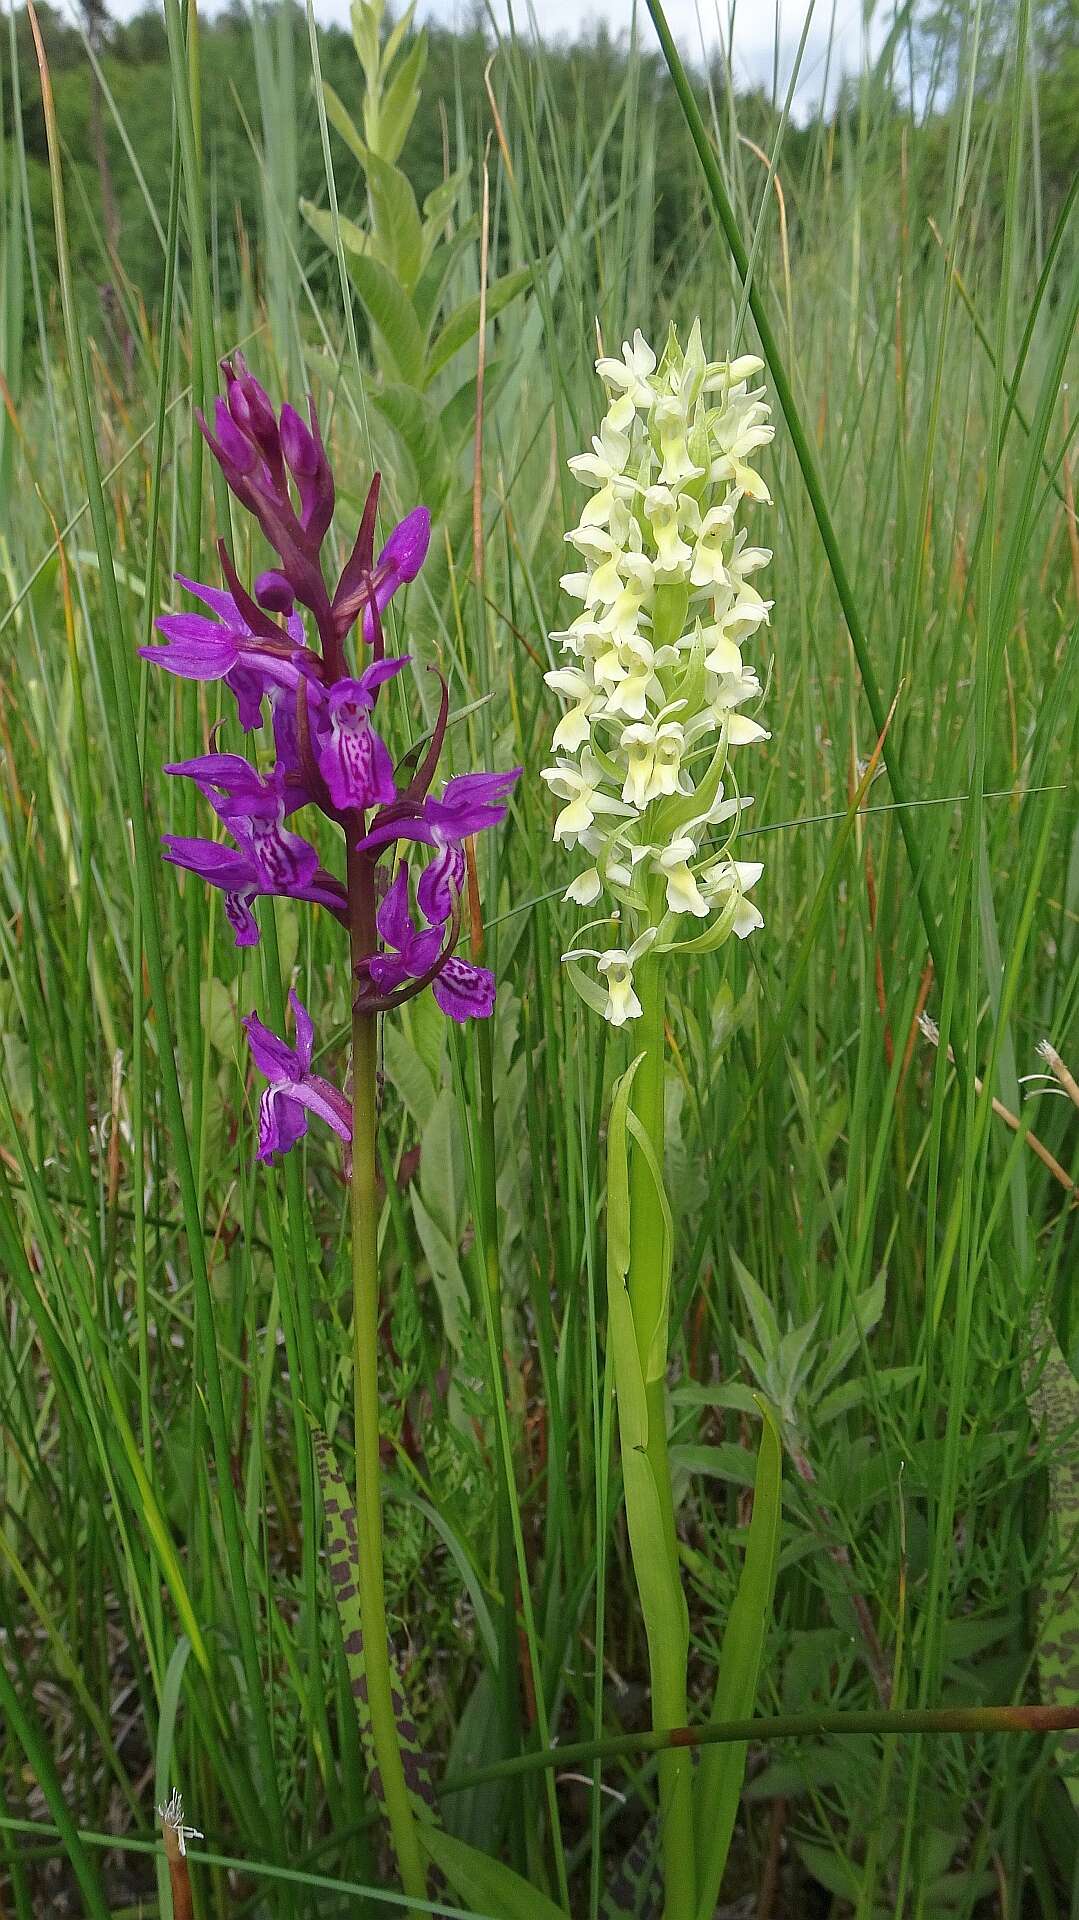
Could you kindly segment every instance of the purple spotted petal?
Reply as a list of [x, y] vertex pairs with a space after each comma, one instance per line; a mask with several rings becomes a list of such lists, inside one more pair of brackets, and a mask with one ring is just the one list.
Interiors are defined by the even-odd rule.
[[495, 1002], [496, 984], [494, 976], [488, 969], [476, 966], [452, 954], [446, 961], [433, 982], [434, 997], [442, 1011], [459, 1023], [471, 1018], [486, 1018], [492, 1014]]
[[370, 714], [373, 698], [361, 681], [338, 682], [329, 692], [330, 734], [319, 754], [318, 764], [335, 807], [340, 810], [354, 808], [362, 810], [391, 803], [396, 796], [392, 760], [383, 742], [370, 725]]
[[252, 947], [259, 944], [260, 936], [258, 925], [251, 910], [251, 901], [255, 895], [248, 893], [240, 894], [225, 892], [224, 905], [226, 916], [234, 930], [236, 948]]
[[225, 676], [227, 685], [236, 698], [240, 726], [246, 732], [260, 727], [263, 720], [262, 702], [267, 689], [267, 678], [251, 666], [238, 665]]
[[155, 624], [169, 639], [169, 645], [144, 646], [138, 649], [140, 657], [179, 677], [207, 681], [223, 678], [236, 668], [241, 654], [236, 638], [227, 627], [198, 615], [162, 616]]
[[464, 885], [465, 871], [464, 857], [458, 846], [448, 846], [439, 851], [422, 872], [417, 887], [417, 904], [428, 923], [442, 925], [448, 920], [460, 897]]
[[249, 854], [257, 874], [261, 891], [293, 895], [301, 893], [311, 885], [319, 865], [318, 852], [306, 841], [280, 824], [283, 809], [279, 806], [274, 814], [269, 812], [260, 804], [240, 805], [221, 814], [230, 830]]

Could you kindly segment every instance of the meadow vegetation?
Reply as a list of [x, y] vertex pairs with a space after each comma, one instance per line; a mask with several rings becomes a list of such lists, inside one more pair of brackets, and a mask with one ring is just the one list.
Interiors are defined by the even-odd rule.
[[[685, 963], [667, 1010], [666, 1178], [676, 1228], [668, 1412], [693, 1718], [706, 1719], [749, 1526], [762, 1394], [783, 1439], [782, 1532], [756, 1714], [1079, 1702], [1077, 1243], [1079, 1013], [1079, 536], [1073, 499], [1077, 254], [1074, 7], [900, 7], [879, 62], [819, 114], [734, 90], [720, 61], [692, 84], [749, 271], [750, 300], [664, 60], [604, 41], [554, 50], [484, 28], [402, 36], [394, 71], [412, 75], [380, 128], [430, 227], [422, 338], [405, 324], [412, 216], [358, 154], [366, 82], [353, 40], [287, 7], [201, 22], [170, 0], [124, 27], [80, 30], [40, 9], [60, 136], [50, 161], [28, 16], [8, 15], [0, 205], [0, 1309], [0, 1915], [170, 1913], [153, 1809], [183, 1787], [198, 1916], [381, 1914], [389, 1860], [367, 1777], [330, 1581], [311, 1429], [324, 1430], [348, 1479], [354, 1442], [347, 1186], [341, 1153], [314, 1137], [274, 1169], [254, 1165], [257, 1093], [239, 1021], [257, 1005], [280, 1031], [289, 986], [320, 1009], [318, 1069], [344, 1084], [352, 992], [331, 925], [288, 902], [260, 902], [261, 947], [238, 951], [218, 899], [157, 858], [158, 835], [207, 832], [195, 794], [160, 765], [244, 741], [220, 687], [155, 678], [137, 657], [182, 574], [217, 582], [216, 536], [227, 533], [247, 578], [267, 554], [220, 484], [192, 421], [218, 390], [217, 357], [241, 348], [276, 401], [314, 391], [339, 490], [329, 546], [343, 563], [377, 466], [387, 529], [421, 501], [434, 516], [428, 563], [386, 616], [432, 727], [435, 663], [450, 683], [449, 771], [522, 765], [506, 830], [476, 850], [487, 959], [500, 981], [486, 1052], [421, 998], [382, 1024], [378, 1347], [390, 1631], [446, 1828], [593, 1920], [658, 1797], [653, 1755], [499, 1775], [515, 1754], [648, 1728], [647, 1655], [625, 1527], [607, 1336], [604, 1155], [613, 1086], [637, 1049], [580, 1001], [561, 961], [581, 923], [541, 779], [559, 706], [543, 681], [573, 610], [558, 586], [583, 497], [568, 468], [604, 412], [595, 355], [700, 319], [709, 356], [764, 352], [777, 436], [763, 454], [772, 617], [756, 651], [771, 738], [756, 749], [743, 856], [764, 859], [761, 932]], [[720, 1911], [769, 1919], [1055, 1920], [1079, 1913], [1079, 1795], [1068, 1741], [1020, 1733], [859, 1736], [829, 1731], [752, 1743]]]

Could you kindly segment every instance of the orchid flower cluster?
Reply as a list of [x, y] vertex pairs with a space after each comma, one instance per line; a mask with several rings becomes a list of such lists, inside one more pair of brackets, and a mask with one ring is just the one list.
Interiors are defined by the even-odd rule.
[[[442, 1011], [457, 1022], [492, 1014], [496, 984], [490, 971], [458, 956], [467, 839], [502, 820], [519, 771], [460, 774], [433, 792], [447, 727], [449, 692], [443, 679], [438, 719], [429, 738], [396, 765], [374, 718], [380, 693], [409, 663], [409, 655], [387, 656], [381, 618], [396, 592], [418, 576], [431, 538], [429, 513], [419, 506], [397, 525], [375, 560], [374, 549], [380, 479], [372, 480], [354, 545], [332, 591], [326, 580], [322, 553], [335, 508], [335, 485], [312, 400], [306, 421], [287, 403], [277, 412], [239, 353], [221, 363], [227, 390], [216, 402], [214, 427], [199, 416], [200, 428], [235, 497], [256, 521], [279, 562], [245, 589], [223, 540], [218, 546], [226, 587], [216, 588], [178, 576], [180, 584], [209, 611], [166, 614], [155, 623], [167, 642], [139, 650], [167, 672], [194, 681], [224, 681], [236, 700], [239, 724], [246, 733], [263, 727], [268, 707], [276, 757], [266, 772], [239, 753], [214, 751], [166, 766], [167, 773], [194, 781], [228, 835], [228, 841], [166, 835], [165, 858], [220, 889], [238, 948], [257, 945], [260, 930], [252, 907], [261, 896], [286, 897], [322, 906], [349, 930], [357, 1009], [374, 1015], [400, 1005], [430, 986]], [[291, 1048], [251, 1014], [245, 1022], [255, 1062], [270, 1081], [259, 1108], [259, 1158], [285, 1151], [304, 1134], [312, 1111], [348, 1141], [352, 1134], [345, 1097], [311, 1069], [314, 1030], [307, 1012], [292, 994], [297, 1044]], [[346, 880], [325, 869], [315, 846], [288, 824], [301, 810], [312, 807], [341, 829], [346, 847]], [[405, 844], [425, 851], [425, 864], [415, 876], [401, 856], [391, 879], [381, 863]], [[358, 663], [350, 666], [345, 646], [354, 629]]]
[[[547, 683], [570, 704], [554, 732], [555, 763], [542, 776], [563, 805], [554, 826], [555, 840], [589, 857], [565, 897], [585, 907], [607, 894], [631, 934], [625, 945], [601, 951], [582, 947], [565, 956], [580, 992], [616, 1027], [641, 1015], [632, 968], [645, 951], [711, 951], [732, 933], [743, 939], [764, 921], [747, 894], [761, 874], [761, 863], [735, 860], [731, 848], [739, 817], [752, 798], [725, 787], [730, 751], [770, 737], [745, 711], [763, 692], [756, 669], [743, 663], [742, 644], [769, 619], [770, 606], [750, 580], [772, 555], [749, 544], [736, 518], [742, 501], [769, 503], [771, 495], [750, 460], [774, 435], [762, 391], [747, 385], [764, 363], [753, 355], [708, 364], [696, 321], [684, 353], [672, 328], [660, 361], [638, 330], [619, 358], [596, 361], [610, 403], [590, 452], [569, 460], [570, 469], [594, 490], [577, 527], [566, 535], [585, 563], [560, 583], [584, 608], [566, 631], [552, 634], [571, 661], [546, 675]], [[692, 940], [675, 938], [682, 915], [713, 922]], [[603, 987], [575, 963], [593, 958]]]

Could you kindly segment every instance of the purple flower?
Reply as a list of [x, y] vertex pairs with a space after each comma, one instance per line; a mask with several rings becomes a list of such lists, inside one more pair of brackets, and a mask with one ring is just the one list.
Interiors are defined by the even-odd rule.
[[437, 961], [443, 942], [443, 926], [438, 924], [418, 930], [409, 909], [409, 869], [407, 861], [399, 864], [394, 880], [377, 912], [376, 923], [380, 937], [392, 951], [373, 956], [368, 963], [370, 976], [382, 992], [395, 992], [410, 981], [422, 978]]
[[432, 989], [435, 1000], [445, 1014], [460, 1024], [470, 1018], [488, 1018], [493, 1012], [496, 994], [495, 976], [487, 969], [467, 962], [455, 955], [450, 955], [433, 981]]
[[441, 848], [457, 845], [463, 840], [503, 821], [507, 810], [507, 796], [523, 770], [517, 768], [501, 773], [480, 773], [457, 776], [447, 783], [440, 798], [436, 800], [429, 795], [411, 811], [399, 814], [390, 809], [389, 817], [377, 822], [359, 844], [361, 848], [370, 850], [395, 840], [404, 839]]
[[293, 613], [286, 623], [288, 641], [277, 646], [253, 632], [240, 611], [232, 594], [176, 575], [178, 582], [218, 616], [212, 619], [200, 614], [173, 614], [160, 617], [155, 624], [170, 644], [139, 648], [140, 655], [177, 676], [202, 681], [224, 679], [237, 698], [241, 726], [247, 731], [261, 724], [263, 695], [273, 686], [295, 687], [312, 658], [305, 647], [302, 619]]
[[[412, 983], [431, 984], [435, 999], [442, 1011], [459, 1023], [474, 1017], [490, 1017], [495, 1003], [496, 984], [492, 972], [455, 956], [450, 948], [456, 937], [458, 894], [451, 892], [445, 876], [439, 883], [447, 903], [447, 913], [434, 920], [424, 909], [424, 882], [431, 867], [421, 877], [416, 895], [428, 924], [418, 929], [409, 908], [409, 866], [403, 860], [376, 917], [379, 934], [389, 950], [370, 957], [367, 970], [374, 985], [385, 995], [400, 993]], [[429, 889], [428, 900], [436, 897]]]
[[254, 1062], [269, 1082], [260, 1099], [258, 1160], [270, 1161], [275, 1153], [283, 1154], [308, 1131], [308, 1113], [319, 1115], [348, 1144], [352, 1138], [351, 1114], [345, 1097], [323, 1077], [310, 1072], [313, 1044], [312, 1020], [294, 991], [289, 996], [296, 1024], [296, 1045], [293, 1049], [267, 1029], [253, 1012], [243, 1018]]
[[341, 921], [347, 920], [346, 896], [339, 882], [317, 865], [304, 883], [287, 887], [267, 883], [265, 867], [257, 863], [248, 847], [235, 848], [196, 837], [163, 835], [164, 859], [190, 871], [225, 893], [225, 912], [234, 930], [237, 947], [257, 945], [260, 934], [250, 906], [261, 895], [282, 893], [328, 907]]
[[358, 679], [342, 679], [327, 689], [328, 735], [319, 753], [318, 764], [333, 803], [339, 811], [389, 804], [396, 798], [391, 755], [369, 722], [380, 686], [406, 666], [409, 656], [373, 662]]
[[410, 583], [419, 573], [427, 554], [430, 538], [430, 514], [428, 509], [418, 506], [391, 533], [373, 568], [370, 563], [370, 531], [366, 514], [351, 556], [342, 574], [334, 597], [333, 610], [340, 630], [347, 631], [362, 610], [364, 642], [371, 646], [380, 630], [381, 615], [400, 586]]

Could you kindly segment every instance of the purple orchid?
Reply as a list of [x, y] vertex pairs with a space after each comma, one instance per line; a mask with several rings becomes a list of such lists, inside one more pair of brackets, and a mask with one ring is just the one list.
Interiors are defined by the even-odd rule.
[[498, 824], [506, 817], [509, 793], [522, 772], [521, 767], [495, 774], [479, 773], [450, 778], [437, 801], [429, 795], [413, 807], [394, 808], [385, 819], [379, 820], [359, 844], [365, 850], [373, 850], [402, 839], [441, 848], [457, 845], [481, 831]]
[[[417, 900], [427, 925], [418, 928], [409, 909], [409, 866], [403, 860], [377, 915], [377, 927], [385, 949], [368, 960], [368, 975], [383, 996], [395, 996], [408, 988], [411, 982], [431, 983], [434, 997], [443, 1012], [458, 1022], [492, 1015], [497, 984], [491, 971], [457, 957], [452, 950], [456, 935], [459, 897], [451, 893], [444, 878], [441, 882], [448, 904], [446, 913], [434, 919], [424, 908], [424, 882], [430, 869], [426, 869], [417, 887]], [[444, 897], [428, 889], [427, 901]]]
[[141, 647], [139, 655], [178, 677], [203, 681], [224, 679], [236, 696], [241, 726], [247, 731], [261, 725], [263, 696], [274, 686], [294, 689], [312, 657], [304, 645], [304, 631], [301, 617], [291, 613], [280, 642], [275, 645], [253, 631], [230, 592], [210, 587], [177, 574], [178, 583], [212, 610], [216, 619], [199, 614], [173, 614], [160, 617], [154, 624], [170, 644]]
[[363, 810], [391, 803], [397, 798], [390, 753], [369, 722], [381, 684], [398, 674], [408, 662], [408, 655], [374, 662], [356, 679], [347, 678], [331, 684], [326, 693], [328, 736], [319, 753], [318, 764], [334, 806], [340, 811], [354, 809]]
[[[221, 891], [238, 948], [260, 940], [253, 905], [259, 897], [286, 897], [323, 906], [349, 930], [357, 1018], [372, 1018], [430, 988], [439, 1007], [455, 1022], [490, 1016], [495, 1002], [495, 976], [457, 954], [466, 876], [464, 841], [504, 820], [519, 771], [459, 774], [432, 795], [449, 718], [449, 692], [444, 679], [435, 727], [396, 766], [375, 712], [383, 686], [402, 672], [410, 656], [386, 657], [382, 617], [397, 591], [416, 579], [430, 546], [430, 514], [422, 505], [404, 516], [374, 558], [381, 478], [372, 478], [353, 548], [335, 583], [327, 579], [323, 549], [337, 494], [312, 401], [306, 422], [288, 403], [277, 411], [239, 353], [222, 362], [226, 391], [202, 430], [234, 496], [254, 517], [276, 556], [247, 589], [226, 546], [218, 542], [224, 586], [214, 587], [176, 576], [206, 611], [165, 614], [156, 622], [163, 642], [140, 650], [147, 660], [184, 679], [226, 682], [236, 699], [240, 726], [247, 732], [263, 725], [268, 701], [275, 753], [272, 768], [263, 772], [242, 754], [215, 750], [169, 764], [165, 771], [194, 782], [235, 843], [165, 835], [163, 856]], [[312, 1037], [310, 1017], [293, 995], [297, 1037], [294, 1049], [267, 1031], [252, 1013], [245, 1022], [257, 1063], [270, 1080], [260, 1108], [260, 1159], [285, 1151], [306, 1130], [308, 1112], [317, 1111], [348, 1140], [348, 1111], [341, 1095], [310, 1071]], [[316, 846], [286, 823], [309, 805], [348, 835], [347, 884], [322, 867]], [[387, 889], [378, 869], [385, 852], [403, 841], [430, 851], [417, 875], [401, 860]]]
[[307, 1133], [309, 1112], [323, 1119], [347, 1144], [352, 1142], [351, 1116], [348, 1101], [329, 1081], [310, 1071], [313, 1048], [313, 1027], [311, 1018], [294, 991], [289, 995], [296, 1026], [296, 1045], [292, 1048], [267, 1029], [253, 1012], [243, 1018], [254, 1062], [269, 1082], [260, 1099], [258, 1160], [270, 1161], [275, 1153], [283, 1154]]
[[256, 897], [287, 892], [291, 897], [326, 907], [338, 918], [347, 923], [347, 898], [341, 884], [317, 865], [305, 881], [287, 889], [267, 883], [266, 868], [257, 864], [250, 851], [197, 837], [165, 835], [163, 841], [165, 860], [196, 874], [202, 879], [225, 893], [225, 911], [234, 932], [237, 947], [258, 945], [259, 930], [250, 908]]

